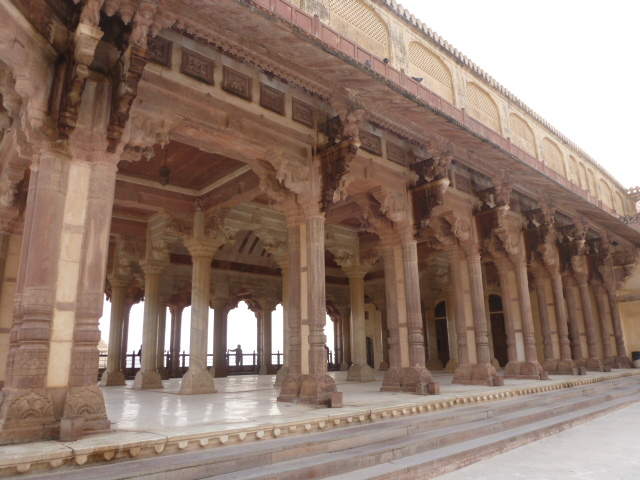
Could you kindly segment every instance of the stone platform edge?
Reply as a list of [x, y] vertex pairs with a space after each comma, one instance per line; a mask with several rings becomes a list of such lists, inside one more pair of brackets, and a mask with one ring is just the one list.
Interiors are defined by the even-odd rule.
[[333, 428], [360, 423], [397, 418], [410, 415], [427, 413], [460, 405], [488, 402], [585, 385], [639, 375], [640, 370], [598, 377], [565, 381], [548, 385], [528, 386], [493, 392], [483, 392], [475, 394], [399, 405], [324, 415], [320, 417], [289, 422], [257, 424], [237, 429], [166, 436], [155, 433], [124, 431], [88, 436], [74, 442], [49, 441], [0, 447], [0, 477], [29, 472], [33, 473], [51, 471], [62, 466], [97, 464], [116, 459], [141, 458], [214, 448], [224, 446], [323, 431]]

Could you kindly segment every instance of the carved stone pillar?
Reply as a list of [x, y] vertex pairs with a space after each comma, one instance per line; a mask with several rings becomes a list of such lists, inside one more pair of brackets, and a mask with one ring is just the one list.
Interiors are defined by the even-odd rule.
[[610, 308], [611, 312], [617, 351], [616, 362], [624, 368], [631, 368], [631, 364], [626, 350], [619, 308], [614, 288], [610, 288], [608, 291]]
[[152, 260], [146, 260], [141, 266], [145, 275], [145, 294], [143, 328], [143, 339], [141, 357], [141, 369], [137, 372], [132, 389], [154, 389], [163, 388], [162, 380], [160, 375], [157, 371], [157, 356], [156, 358], [158, 327], [158, 312], [160, 301], [160, 291], [162, 279], [162, 275], [166, 267], [166, 263]]
[[472, 368], [470, 362], [467, 328], [467, 322], [465, 313], [464, 298], [464, 289], [463, 270], [465, 261], [461, 250], [457, 248], [448, 250], [448, 255], [450, 268], [452, 307], [451, 309], [454, 313], [457, 344], [457, 365], [454, 372], [454, 378], [452, 383], [460, 383], [465, 384], [472, 379]]
[[522, 257], [514, 259], [514, 263], [522, 324], [524, 340], [525, 354], [525, 364], [521, 369], [521, 374], [530, 378], [541, 379], [547, 379], [548, 375], [543, 370], [538, 360], [535, 340], [535, 336], [530, 298], [526, 263]]
[[588, 284], [588, 278], [586, 274], [575, 274], [580, 294], [587, 337], [587, 343], [588, 357], [586, 363], [587, 370], [594, 371], [603, 371], [602, 361], [599, 357], [597, 345], [596, 330]]
[[[343, 317], [343, 321], [341, 323], [341, 327], [343, 342], [343, 356], [340, 368], [341, 371], [347, 371], [353, 362], [352, 361], [352, 355], [351, 346], [352, 342], [351, 337], [352, 337], [351, 330], [351, 322], [350, 315], [346, 318], [346, 313]], [[347, 312], [348, 308], [345, 306], [341, 308], [343, 312]]]
[[[571, 345], [569, 337], [569, 329], [567, 319], [567, 304], [564, 297], [562, 281], [562, 277], [556, 267], [550, 271], [554, 300], [554, 304], [556, 316], [556, 321], [560, 346], [560, 359], [556, 370], [558, 374], [567, 375], [575, 375], [578, 373], [577, 368], [572, 358]], [[579, 346], [579, 338], [578, 340], [578, 348]]]
[[170, 372], [172, 377], [177, 376], [180, 368], [181, 338], [182, 315], [185, 305], [181, 303], [176, 303], [169, 306], [171, 318], [171, 330], [170, 353]]
[[256, 314], [258, 321], [258, 355], [259, 375], [267, 375], [269, 372], [269, 368], [272, 363], [271, 359], [272, 353], [272, 314], [275, 307], [274, 302], [267, 300], [260, 301], [261, 311]]
[[391, 242], [382, 246], [382, 253], [385, 283], [386, 315], [388, 335], [389, 355], [389, 367], [385, 374], [382, 386], [380, 391], [399, 391], [402, 386], [402, 372], [403, 364], [400, 334], [400, 325], [397, 283], [399, 279], [397, 278], [396, 257], [395, 248]]
[[[450, 359], [445, 368], [446, 372], [450, 373], [454, 373], [459, 364], [458, 351], [458, 344], [457, 323], [455, 313], [455, 303], [452, 286], [454, 280], [450, 277], [449, 287], [445, 289], [445, 300], [447, 319], [447, 327]], [[452, 268], [450, 264], [449, 272]]]
[[[115, 180], [115, 159], [103, 154], [95, 154], [91, 161], [73, 159], [47, 145], [41, 151], [32, 165], [20, 267], [18, 274], [15, 317], [0, 410], [0, 443], [17, 443], [53, 437], [58, 434], [60, 416], [83, 415], [85, 431], [109, 429], [103, 397], [95, 378], [99, 359], [97, 345], [100, 338], [98, 323], [102, 310], [110, 218]], [[69, 286], [69, 278], [77, 279]], [[78, 248], [65, 248], [71, 244]]]
[[110, 278], [111, 290], [111, 304], [110, 327], [108, 351], [107, 366], [101, 378], [100, 386], [120, 386], [125, 385], [125, 377], [121, 368], [123, 329], [123, 323], [125, 315], [126, 303], [126, 290], [130, 281], [114, 278]]
[[190, 334], [190, 347], [189, 368], [182, 379], [179, 394], [194, 394], [215, 393], [214, 380], [207, 370], [207, 353], [209, 301], [211, 285], [211, 263], [215, 253], [222, 244], [218, 241], [203, 238], [202, 227], [204, 219], [202, 210], [198, 208], [194, 220], [194, 237], [185, 241], [185, 245], [189, 251], [192, 257], [191, 329]]
[[573, 359], [577, 367], [584, 367], [586, 364], [586, 359], [584, 358], [581, 340], [581, 334], [580, 321], [578, 315], [578, 301], [575, 290], [576, 282], [570, 275], [564, 275], [562, 279], [564, 287], [564, 297], [566, 300], [567, 312], [569, 320], [570, 340]]
[[282, 381], [280, 394], [277, 401], [288, 402], [295, 402], [300, 394], [300, 381], [302, 373], [301, 330], [301, 257], [301, 225], [295, 222], [290, 221], [287, 226], [288, 230], [287, 242], [289, 254], [289, 297], [284, 306], [289, 328], [288, 374]]
[[501, 293], [504, 316], [506, 336], [508, 362], [504, 369], [504, 374], [505, 378], [518, 378], [520, 371], [515, 330], [515, 320], [513, 308], [511, 285], [511, 277], [512, 267], [510, 262], [505, 258], [494, 262], [498, 271]]
[[609, 304], [607, 296], [607, 292], [603, 285], [596, 284], [592, 286], [595, 295], [598, 312], [601, 337], [603, 348], [603, 365], [614, 366], [616, 362], [614, 356], [611, 344], [609, 326], [611, 323], [611, 318], [609, 315]]
[[364, 305], [364, 277], [369, 268], [358, 265], [354, 266], [342, 267], [349, 278], [351, 299], [351, 335], [352, 355], [353, 363], [348, 371], [347, 377], [347, 381], [366, 382], [375, 380], [373, 370], [366, 362], [366, 339]]
[[323, 332], [326, 320], [325, 265], [325, 242], [324, 214], [320, 213], [315, 205], [306, 211], [307, 281], [308, 307], [309, 339], [309, 375], [303, 377], [300, 392], [300, 401], [304, 403], [328, 405], [330, 401], [332, 393], [337, 391], [335, 381], [327, 374], [326, 337]]
[[550, 373], [555, 373], [557, 361], [554, 357], [551, 320], [549, 315], [546, 285], [546, 276], [542, 270], [534, 267], [533, 271], [536, 294], [540, 319], [540, 323], [542, 332], [544, 357], [543, 368]]
[[227, 351], [228, 347], [227, 342], [227, 311], [225, 307], [227, 302], [225, 299], [216, 298], [213, 300], [214, 316], [214, 359], [215, 377], [219, 378], [228, 376]]

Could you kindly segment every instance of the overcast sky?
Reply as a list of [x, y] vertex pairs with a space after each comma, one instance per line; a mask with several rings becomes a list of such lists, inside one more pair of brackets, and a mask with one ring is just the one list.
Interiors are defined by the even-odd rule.
[[637, 92], [640, 75], [638, 52], [640, 48], [640, 2], [632, 0], [611, 0], [606, 2], [591, 0], [544, 0], [528, 1], [506, 0], [437, 0], [403, 0], [401, 4], [505, 87], [587, 153], [612, 174], [626, 187], [640, 185], [640, 155], [636, 147], [640, 128], [640, 97]]

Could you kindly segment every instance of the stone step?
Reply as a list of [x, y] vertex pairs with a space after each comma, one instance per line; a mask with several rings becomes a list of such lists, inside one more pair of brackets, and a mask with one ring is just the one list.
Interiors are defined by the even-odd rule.
[[[213, 477], [220, 480], [228, 480], [234, 478], [270, 480], [291, 480], [303, 478], [324, 478], [344, 472], [353, 475], [355, 471], [391, 461], [432, 451], [446, 450], [454, 445], [481, 439], [502, 434], [509, 438], [506, 432], [515, 431], [520, 428], [534, 428], [539, 424], [545, 425], [555, 418], [567, 418], [580, 417], [584, 411], [589, 418], [591, 411], [609, 411], [611, 406], [628, 405], [630, 395], [640, 396], [640, 388], [636, 386], [618, 394], [597, 394], [593, 397], [546, 409], [539, 407], [505, 415], [475, 422], [469, 425], [463, 424], [389, 440], [376, 442], [342, 451], [302, 458], [300, 459]], [[364, 475], [359, 478], [370, 478]]]
[[[486, 403], [465, 404], [424, 414], [337, 428], [324, 432], [265, 441], [246, 445], [233, 445], [210, 450], [179, 454], [80, 468], [71, 471], [27, 476], [22, 478], [107, 479], [132, 478], [201, 478], [213, 475], [223, 475], [218, 478], [270, 478], [271, 470], [278, 471], [277, 478], [304, 478], [308, 474], [318, 475], [322, 470], [324, 476], [352, 469], [354, 455], [363, 454], [368, 459], [377, 448], [381, 453], [372, 455], [377, 463], [384, 463], [389, 451], [397, 450], [410, 457], [415, 449], [434, 449], [515, 428], [580, 409], [587, 409], [597, 404], [640, 393], [640, 379], [631, 377], [608, 382], [602, 382]], [[293, 469], [290, 477], [284, 476], [289, 466]], [[133, 477], [132, 464], [136, 464]], [[305, 473], [296, 472], [301, 467]]]

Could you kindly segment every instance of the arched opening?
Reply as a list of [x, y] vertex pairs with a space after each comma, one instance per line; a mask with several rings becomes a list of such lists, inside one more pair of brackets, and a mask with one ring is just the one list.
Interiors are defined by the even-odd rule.
[[326, 316], [326, 320], [324, 329], [324, 333], [326, 337], [326, 342], [325, 346], [327, 353], [328, 370], [339, 368], [338, 360], [336, 354], [337, 348], [336, 350], [335, 339], [336, 338], [335, 331], [335, 324], [333, 319], [331, 315], [327, 314]]
[[257, 357], [258, 353], [257, 342], [258, 329], [257, 328], [257, 317], [245, 301], [240, 301], [237, 307], [230, 311], [228, 315], [227, 332], [228, 358], [229, 374], [254, 373], [258, 367]]
[[442, 301], [435, 306], [434, 312], [436, 331], [437, 351], [437, 355], [442, 365], [446, 365], [450, 361], [449, 340], [447, 321], [446, 303]]
[[494, 352], [494, 356], [502, 368], [508, 363], [507, 343], [507, 339], [505, 323], [502, 300], [500, 296], [496, 295], [489, 295], [489, 309], [492, 335]]

